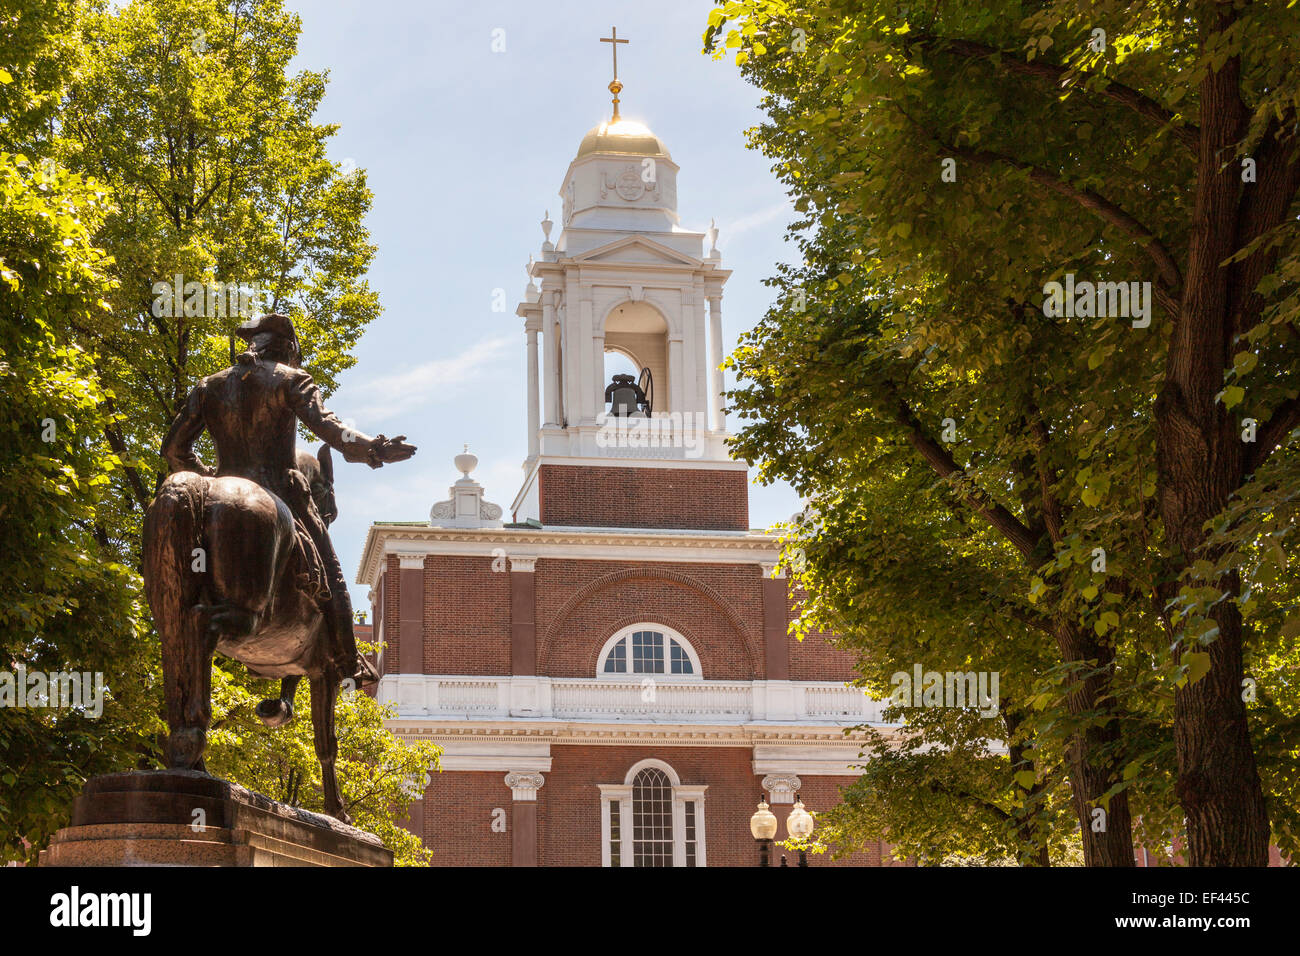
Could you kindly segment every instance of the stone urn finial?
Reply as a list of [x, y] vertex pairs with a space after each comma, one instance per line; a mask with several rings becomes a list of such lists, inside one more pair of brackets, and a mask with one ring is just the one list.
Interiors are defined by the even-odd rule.
[[468, 444], [464, 444], [464, 453], [455, 456], [454, 463], [455, 467], [467, 478], [477, 465], [479, 461], [475, 455], [468, 453]]
[[540, 291], [532, 275], [533, 257], [530, 255], [526, 272], [529, 278], [525, 293], [526, 299], [529, 303], [534, 303], [538, 301], [540, 297]]

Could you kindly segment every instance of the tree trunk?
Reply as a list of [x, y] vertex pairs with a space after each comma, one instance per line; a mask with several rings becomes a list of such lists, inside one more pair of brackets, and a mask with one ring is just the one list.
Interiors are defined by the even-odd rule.
[[[1239, 93], [1240, 59], [1231, 57], [1218, 72], [1209, 69], [1201, 86], [1201, 132], [1195, 205], [1182, 305], [1170, 339], [1165, 381], [1155, 407], [1159, 506], [1169, 543], [1176, 549], [1176, 567], [1185, 568], [1200, 556], [1213, 560], [1214, 555], [1197, 553], [1205, 539], [1204, 524], [1220, 512], [1242, 482], [1247, 450], [1237, 423], [1217, 398], [1236, 345], [1229, 270], [1221, 264], [1236, 250], [1242, 185], [1234, 151], [1247, 127], [1247, 111]], [[1177, 793], [1187, 817], [1188, 861], [1193, 866], [1267, 866], [1269, 823], [1241, 697], [1243, 671], [1242, 622], [1235, 600], [1240, 588], [1236, 575], [1219, 582], [1230, 596], [1215, 607], [1212, 615], [1219, 628], [1217, 639], [1207, 646], [1212, 668], [1201, 680], [1175, 691], [1175, 734], [1178, 770]], [[1203, 15], [1201, 45], [1230, 26], [1234, 12], [1229, 5]]]
[[1073, 715], [1098, 710], [1111, 714], [1104, 726], [1090, 727], [1072, 737], [1067, 749], [1066, 759], [1071, 783], [1071, 800], [1080, 824], [1085, 866], [1135, 866], [1130, 809], [1127, 791], [1121, 791], [1110, 798], [1104, 817], [1099, 818], [1100, 830], [1094, 830], [1093, 808], [1102, 805], [1097, 801], [1119, 778], [1114, 756], [1120, 738], [1119, 713], [1114, 710], [1113, 697], [1098, 705], [1099, 699], [1109, 691], [1109, 671], [1114, 652], [1094, 640], [1071, 620], [1060, 617], [1056, 626], [1058, 644], [1066, 661], [1093, 661], [1106, 670], [1077, 683], [1067, 699], [1067, 707]]

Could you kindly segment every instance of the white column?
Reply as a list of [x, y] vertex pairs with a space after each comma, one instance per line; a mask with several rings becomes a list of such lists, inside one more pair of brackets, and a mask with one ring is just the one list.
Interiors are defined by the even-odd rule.
[[578, 380], [575, 384], [578, 390], [578, 403], [574, 411], [578, 413], [580, 423], [591, 423], [594, 419], [596, 411], [595, 393], [597, 378], [593, 365], [593, 357], [590, 345], [594, 331], [593, 304], [590, 298], [591, 290], [589, 286], [582, 289], [583, 297], [580, 303], [579, 320], [574, 350], [577, 354], [577, 365], [580, 371]]
[[603, 398], [604, 388], [608, 383], [604, 381], [604, 367], [605, 335], [603, 331], [592, 334], [592, 350], [595, 373], [595, 414], [599, 415], [604, 409], [604, 402]]
[[697, 306], [689, 287], [680, 290], [680, 326], [682, 335], [681, 380], [680, 400], [672, 408], [686, 416], [702, 407], [702, 396], [698, 394], [698, 379], [697, 372], [704, 360], [701, 343], [696, 343], [696, 331], [697, 325], [695, 311], [698, 307], [701, 311], [700, 319], [702, 323], [702, 302]]
[[542, 328], [544, 353], [543, 358], [544, 366], [543, 375], [545, 386], [544, 390], [545, 410], [544, 423], [548, 426], [559, 425], [557, 355], [555, 312], [554, 304], [556, 296], [555, 292], [543, 292], [543, 324]]
[[684, 412], [684, 375], [683, 342], [681, 336], [674, 336], [669, 338], [668, 349], [668, 369], [670, 400], [669, 412]]
[[540, 405], [538, 367], [538, 318], [534, 315], [529, 317], [526, 323], [527, 347], [528, 436], [528, 455], [532, 459], [539, 454], [540, 436]]
[[580, 287], [574, 276], [568, 276], [566, 283], [563, 323], [563, 362], [562, 366], [563, 382], [563, 415], [570, 428], [579, 424], [582, 415], [581, 394], [581, 365], [580, 356], [582, 352], [580, 344], [583, 339], [580, 333], [581, 321]]
[[707, 324], [704, 298], [692, 295], [692, 317], [690, 351], [692, 355], [692, 382], [690, 408], [693, 416], [698, 415], [700, 419], [700, 431], [707, 431], [709, 414], [709, 388], [710, 376], [708, 370], [706, 335]]
[[714, 429], [720, 433], [726, 430], [723, 395], [724, 387], [724, 380], [721, 366], [723, 361], [721, 299], [721, 295], [709, 296], [709, 323], [711, 378], [711, 401]]

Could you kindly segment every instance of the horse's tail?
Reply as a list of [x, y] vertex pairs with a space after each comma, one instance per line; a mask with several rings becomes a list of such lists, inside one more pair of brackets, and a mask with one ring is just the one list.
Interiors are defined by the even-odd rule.
[[201, 619], [193, 611], [208, 584], [208, 549], [203, 534], [208, 479], [195, 473], [181, 472], [169, 476], [148, 508], [144, 521], [143, 573], [146, 593], [160, 638], [169, 726], [173, 731], [169, 745], [169, 765], [176, 767], [199, 761], [203, 746], [203, 733], [177, 732], [178, 727], [206, 726], [205, 711], [210, 706], [203, 687], [198, 687], [186, 676], [206, 668], [210, 655]]
[[206, 579], [207, 554], [203, 534], [203, 515], [208, 479], [195, 473], [180, 472], [169, 476], [148, 508], [144, 520], [143, 570], [147, 597], [157, 622], [180, 620], [196, 602]]

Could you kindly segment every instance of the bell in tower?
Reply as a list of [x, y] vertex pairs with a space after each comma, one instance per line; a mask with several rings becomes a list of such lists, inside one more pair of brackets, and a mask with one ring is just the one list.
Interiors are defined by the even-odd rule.
[[609, 414], [616, 417], [630, 417], [639, 413], [648, 416], [652, 414], [652, 408], [650, 394], [646, 389], [652, 380], [650, 370], [647, 366], [642, 371], [641, 383], [635, 382], [631, 375], [623, 373], [615, 374], [611, 383], [605, 390], [605, 402], [610, 405]]

